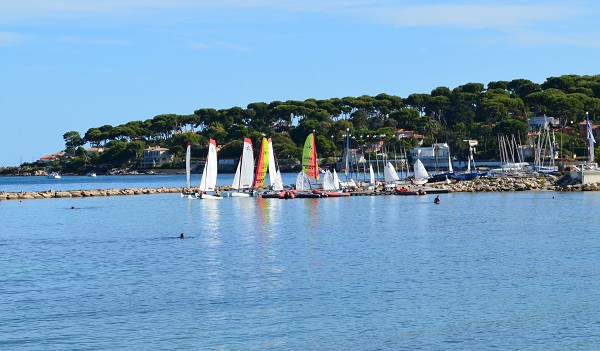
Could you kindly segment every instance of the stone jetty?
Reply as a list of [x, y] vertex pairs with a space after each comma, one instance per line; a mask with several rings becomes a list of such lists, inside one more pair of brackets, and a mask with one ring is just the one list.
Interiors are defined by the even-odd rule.
[[158, 194], [167, 193], [178, 193], [182, 191], [182, 188], [170, 188], [163, 187], [159, 188], [139, 188], [117, 189], [106, 189], [84, 190], [70, 190], [58, 191], [52, 190], [37, 192], [0, 192], [0, 200], [11, 200], [34, 199], [57, 198], [71, 198], [90, 197], [113, 196], [138, 195]]
[[[556, 185], [558, 178], [554, 176], [544, 177], [491, 178], [479, 178], [474, 180], [455, 182], [450, 184], [440, 183], [427, 184], [423, 187], [412, 187], [416, 189], [422, 188], [430, 193], [455, 192], [504, 192], [527, 191], [600, 191], [600, 183], [588, 184], [583, 185], [579, 184], [562, 186]], [[58, 198], [75, 198], [86, 197], [142, 195], [172, 193], [180, 193], [184, 189], [180, 187], [172, 188], [160, 187], [162, 188], [139, 188], [117, 189], [75, 190], [56, 191], [52, 190], [36, 192], [0, 192], [0, 200], [12, 200]], [[380, 191], [376, 190], [366, 192], [354, 191], [350, 195], [392, 195], [394, 191]], [[219, 191], [228, 191], [230, 187], [221, 187]]]

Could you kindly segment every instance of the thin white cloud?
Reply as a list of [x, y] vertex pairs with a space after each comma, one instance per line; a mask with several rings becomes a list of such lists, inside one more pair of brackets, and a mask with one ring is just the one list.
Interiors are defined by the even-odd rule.
[[7, 45], [24, 41], [26, 40], [26, 37], [17, 33], [11, 32], [0, 32], [0, 45]]
[[68, 36], [63, 36], [58, 38], [59, 41], [71, 44], [78, 44], [101, 45], [125, 45], [130, 44], [129, 42], [121, 39], [110, 38], [94, 37], [69, 36]]
[[511, 44], [515, 45], [520, 45], [525, 47], [546, 46], [567, 46], [588, 47], [592, 47], [596, 48], [600, 47], [600, 39], [593, 33], [568, 33], [558, 32], [550, 34], [548, 32], [537, 30], [523, 29], [510, 34]]
[[319, 13], [343, 15], [351, 15], [355, 18], [361, 18], [398, 26], [426, 26], [476, 28], [524, 26], [536, 22], [550, 22], [557, 19], [570, 18], [581, 11], [577, 0], [566, 3], [558, 2], [518, 1], [455, 1], [451, 3], [435, 1], [349, 0], [222, 0], [106, 0], [101, 1], [83, 0], [0, 0], [0, 22], [34, 19], [92, 18], [121, 17], [125, 19], [151, 13], [155, 16], [165, 15], [163, 11], [184, 9], [200, 11], [205, 10], [223, 10], [262, 9], [266, 12], [281, 11], [292, 13]]
[[205, 43], [199, 42], [193, 42], [188, 46], [192, 49], [197, 50], [209, 50], [207, 49], [216, 50], [223, 50], [232, 51], [245, 52], [252, 51], [252, 49], [246, 46], [236, 44], [229, 42], [217, 42], [210, 45]]
[[372, 7], [363, 11], [368, 17], [377, 22], [403, 27], [438, 27], [471, 28], [477, 29], [486, 28], [503, 28], [526, 27], [541, 23], [551, 23], [555, 21], [569, 19], [581, 13], [575, 6], [543, 5], [508, 5], [485, 3], [444, 4], [415, 6], [386, 6]]
[[197, 50], [205, 50], [210, 48], [210, 46], [208, 44], [199, 42], [194, 42], [189, 45], [190, 47], [191, 48]]
[[[590, 13], [598, 8], [595, 2], [576, 0], [567, 2], [532, 0], [521, 1], [511, 0], [470, 0], [456, 1], [428, 0], [424, 1], [410, 0], [251, 0], [107, 0], [100, 1], [90, 0], [0, 0], [0, 23], [19, 23], [31, 21], [42, 26], [54, 20], [71, 19], [90, 19], [123, 21], [129, 23], [136, 21], [148, 23], [176, 22], [181, 16], [187, 16], [187, 20], [211, 12], [209, 22], [236, 21], [242, 20], [247, 23], [264, 23], [264, 20], [279, 20], [283, 17], [292, 19], [310, 13], [345, 18], [358, 24], [366, 22], [395, 27], [416, 27], [451, 28], [468, 30], [489, 29], [525, 45], [529, 43], [540, 45], [563, 42], [573, 45], [595, 45], [595, 26], [585, 29], [570, 28], [568, 32], [556, 30], [556, 23], [578, 22], [581, 18], [593, 18], [596, 14]], [[0, 33], [0, 44], [22, 40], [17, 33]], [[227, 48], [231, 50], [248, 51], [242, 46], [211, 43], [210, 48]], [[209, 45], [199, 42], [190, 44], [194, 49], [207, 49]]]

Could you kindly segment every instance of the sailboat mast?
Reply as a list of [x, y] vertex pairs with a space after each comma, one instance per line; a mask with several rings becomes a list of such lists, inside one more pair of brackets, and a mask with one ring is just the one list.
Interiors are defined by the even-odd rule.
[[351, 176], [350, 154], [350, 141], [349, 128], [347, 128], [346, 137], [346, 157], [345, 161], [346, 175], [346, 180], [348, 180]]

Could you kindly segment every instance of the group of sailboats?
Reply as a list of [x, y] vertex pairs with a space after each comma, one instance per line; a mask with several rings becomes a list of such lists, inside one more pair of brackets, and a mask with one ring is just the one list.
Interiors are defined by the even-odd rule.
[[[283, 185], [280, 172], [277, 167], [276, 163], [271, 139], [263, 138], [255, 173], [254, 166], [254, 159], [252, 141], [248, 138], [244, 138], [243, 148], [231, 188], [236, 191], [229, 192], [228, 195], [232, 197], [248, 197], [256, 195], [255, 189], [263, 187], [267, 173], [269, 174], [271, 188], [275, 191], [283, 190]], [[191, 186], [191, 144], [188, 142], [186, 153], [186, 188], [182, 191], [181, 196], [184, 197], [202, 199], [223, 199], [216, 187], [217, 176], [218, 172], [217, 153], [217, 147], [215, 139], [209, 139], [209, 145], [208, 152], [199, 188], [199, 192], [193, 192]]]
[[[296, 177], [295, 190], [284, 190], [280, 171], [277, 166], [271, 139], [263, 138], [256, 164], [255, 163], [252, 141], [249, 137], [244, 139], [242, 152], [231, 187], [233, 191], [223, 194], [224, 196], [237, 197], [249, 197], [257, 195], [256, 189], [265, 188], [265, 182], [268, 175], [271, 188], [260, 195], [265, 198], [324, 197], [334, 197], [351, 196], [340, 180], [336, 171], [325, 170], [322, 175], [318, 164], [314, 132], [307, 136], [304, 146], [302, 158], [302, 169]], [[216, 189], [217, 171], [217, 146], [215, 139], [210, 139], [208, 152], [198, 193], [191, 190], [190, 166], [191, 146], [188, 142], [186, 153], [186, 188], [181, 192], [182, 197], [205, 199], [222, 199], [222, 194]], [[388, 161], [384, 168], [384, 180], [383, 184], [385, 188], [395, 189], [401, 182], [393, 164]], [[421, 160], [417, 158], [414, 169], [413, 185], [424, 185], [428, 180], [429, 176]], [[369, 167], [370, 185], [374, 187], [382, 184], [375, 181], [373, 167], [370, 163]], [[322, 177], [322, 183], [317, 183]]]
[[[350, 192], [340, 191], [340, 181], [335, 168], [332, 173], [330, 170], [325, 170], [323, 174], [323, 179], [321, 187], [317, 187], [316, 183], [321, 177], [321, 173], [318, 164], [314, 133], [310, 133], [306, 138], [303, 151], [302, 164], [302, 169], [298, 175], [296, 181], [296, 191], [295, 196], [300, 198], [303, 197], [341, 197], [350, 196]], [[315, 186], [312, 185], [311, 178], [315, 180]]]

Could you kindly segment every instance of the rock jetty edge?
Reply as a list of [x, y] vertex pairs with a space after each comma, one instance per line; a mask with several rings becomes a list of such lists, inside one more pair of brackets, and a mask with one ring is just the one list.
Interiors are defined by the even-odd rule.
[[[561, 186], [555, 185], [557, 177], [524, 177], [522, 178], [480, 178], [470, 181], [463, 181], [450, 184], [440, 183], [427, 184], [423, 189], [427, 190], [431, 189], [431, 193], [440, 192], [505, 192], [528, 191], [600, 191], [600, 183], [580, 185], [582, 184]], [[46, 199], [49, 198], [76, 198], [85, 197], [118, 196], [145, 195], [171, 193], [180, 193], [184, 189], [180, 187], [170, 188], [162, 187], [160, 188], [137, 188], [115, 189], [77, 190], [70, 190], [58, 191], [52, 190], [33, 192], [0, 192], [0, 200]], [[222, 187], [218, 190], [225, 191], [230, 190], [229, 187]], [[351, 195], [360, 194], [360, 191], [354, 191]], [[370, 193], [377, 193], [377, 191]]]

